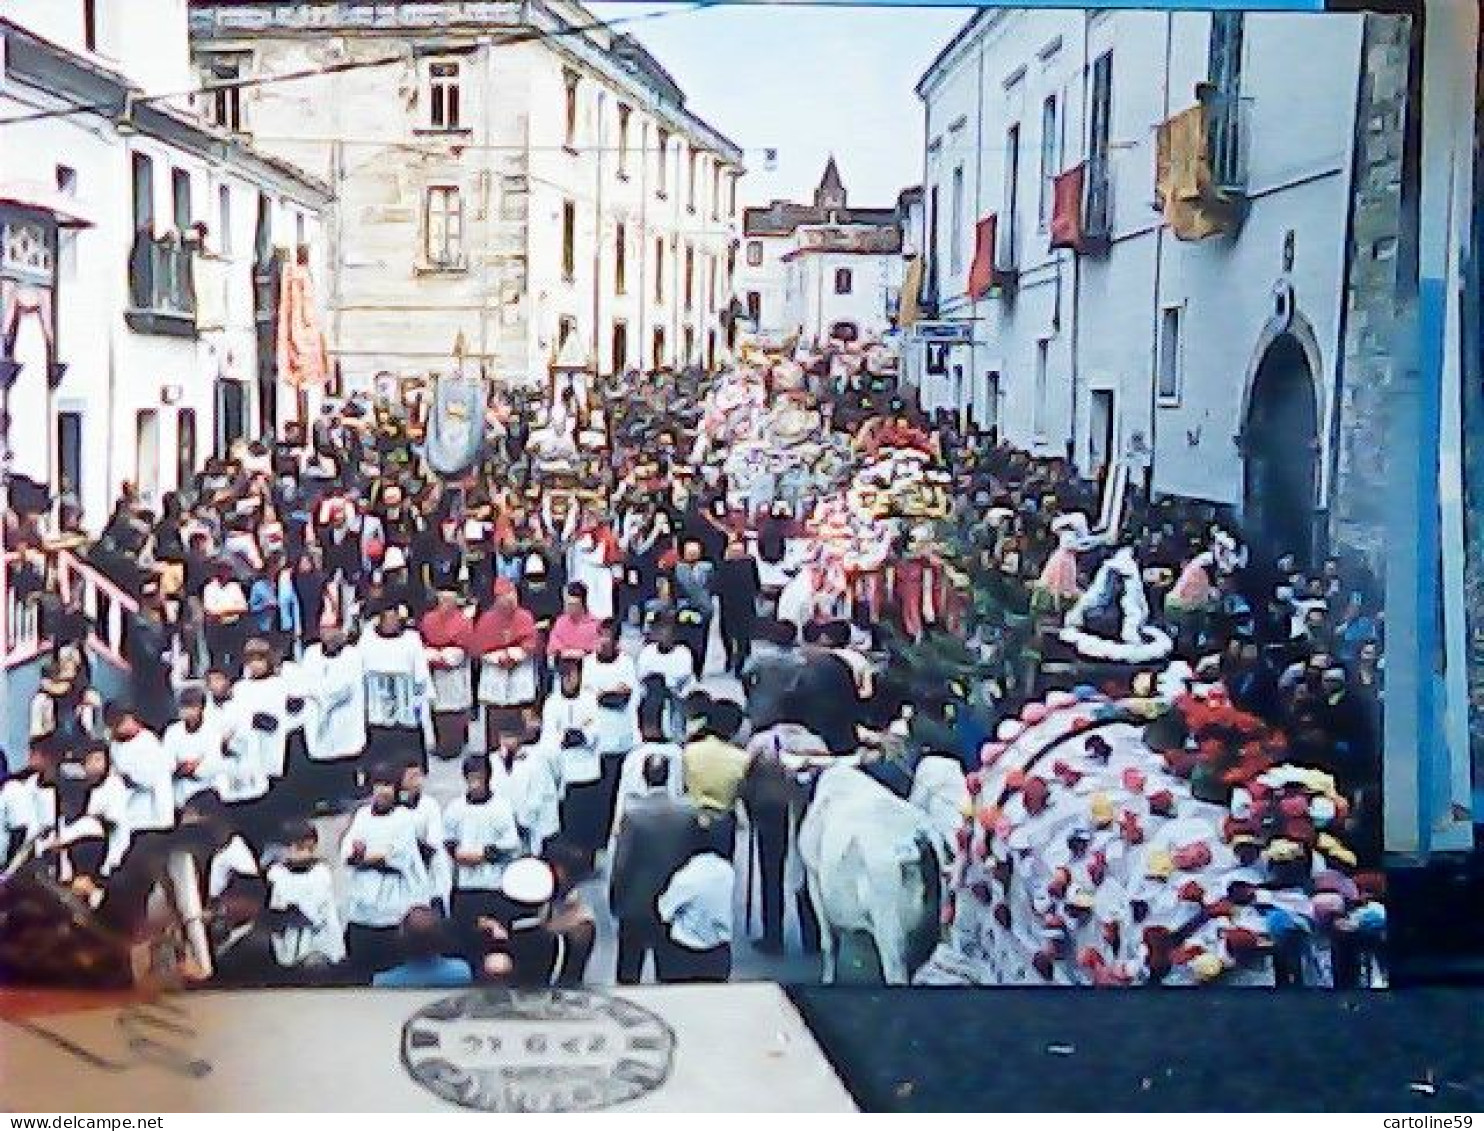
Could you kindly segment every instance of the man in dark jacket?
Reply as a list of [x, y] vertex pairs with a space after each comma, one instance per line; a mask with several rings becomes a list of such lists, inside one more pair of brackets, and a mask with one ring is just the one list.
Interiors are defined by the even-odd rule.
[[674, 799], [667, 789], [669, 762], [663, 755], [651, 754], [641, 766], [647, 792], [627, 802], [617, 835], [611, 871], [609, 892], [610, 908], [618, 923], [617, 981], [621, 984], [636, 984], [641, 980], [645, 954], [657, 948], [664, 937], [655, 903], [675, 873], [689, 857], [698, 817], [692, 804]]
[[724, 556], [717, 568], [716, 587], [720, 608], [720, 627], [728, 671], [740, 678], [751, 650], [757, 615], [757, 604], [761, 586], [757, 562], [747, 551], [740, 538], [732, 535], [727, 544]]

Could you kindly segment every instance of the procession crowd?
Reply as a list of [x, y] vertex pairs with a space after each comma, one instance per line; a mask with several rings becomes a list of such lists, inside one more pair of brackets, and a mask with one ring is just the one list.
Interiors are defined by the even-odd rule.
[[[559, 406], [504, 400], [490, 414], [485, 456], [467, 475], [447, 480], [425, 466], [419, 424], [382, 404], [342, 403], [275, 442], [240, 445], [155, 506], [127, 490], [86, 558], [139, 603], [127, 627], [128, 694], [105, 704], [94, 688], [87, 614], [43, 566], [35, 583], [52, 647], [31, 712], [28, 760], [0, 786], [0, 855], [36, 858], [105, 919], [128, 931], [144, 918], [166, 854], [186, 845], [195, 857], [215, 977], [229, 982], [455, 985], [475, 981], [570, 984], [609, 976], [588, 968], [599, 927], [578, 886], [600, 872], [618, 931], [617, 980], [637, 982], [651, 953], [659, 981], [726, 980], [732, 972], [739, 836], [756, 841], [764, 951], [784, 949], [785, 861], [807, 788], [781, 751], [845, 757], [898, 720], [913, 753], [945, 754], [973, 769], [995, 722], [1034, 694], [1022, 663], [1040, 607], [1037, 584], [1057, 550], [1057, 517], [1098, 510], [1098, 489], [1061, 461], [1030, 457], [945, 419], [931, 421], [868, 373], [823, 356], [808, 374], [812, 398], [831, 407], [830, 427], [851, 435], [874, 419], [927, 436], [949, 476], [948, 546], [898, 547], [870, 598], [790, 601], [800, 575], [795, 548], [809, 539], [808, 503], [741, 504], [721, 469], [690, 459], [706, 383], [694, 376], [634, 377], [601, 395], [603, 442], [543, 464], [540, 453]], [[1179, 579], [1222, 518], [1213, 508], [1137, 497], [1128, 520], [1160, 617], [1201, 676], [1224, 681], [1235, 703], [1283, 729], [1306, 763], [1328, 769], [1354, 801], [1361, 857], [1377, 855], [1382, 624], [1373, 581], [1359, 566], [1331, 558], [1306, 572], [1293, 554], [1220, 573], [1198, 607], [1180, 603]], [[998, 662], [975, 701], [901, 670], [902, 648], [942, 640]], [[432, 759], [459, 764], [463, 793], [442, 805], [425, 791]], [[937, 599], [923, 591], [923, 566], [939, 580], [963, 571], [973, 598]], [[721, 671], [741, 680], [740, 699], [717, 692]], [[813, 941], [810, 905], [797, 901], [806, 945]], [[889, 762], [872, 773], [899, 789]]]

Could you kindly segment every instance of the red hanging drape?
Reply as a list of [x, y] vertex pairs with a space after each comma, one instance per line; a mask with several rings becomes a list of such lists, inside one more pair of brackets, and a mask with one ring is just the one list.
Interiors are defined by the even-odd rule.
[[970, 299], [980, 299], [993, 288], [996, 282], [995, 264], [997, 221], [996, 214], [991, 213], [979, 220], [976, 226], [975, 253], [968, 279], [967, 294]]
[[1053, 178], [1053, 213], [1050, 226], [1050, 248], [1064, 248], [1079, 252], [1083, 249], [1082, 206], [1086, 164], [1079, 164]]

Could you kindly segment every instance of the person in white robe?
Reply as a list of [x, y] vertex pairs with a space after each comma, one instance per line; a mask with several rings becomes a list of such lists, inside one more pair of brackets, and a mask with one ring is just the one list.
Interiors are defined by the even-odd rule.
[[425, 775], [418, 766], [408, 766], [403, 771], [399, 794], [399, 803], [413, 814], [416, 826], [421, 868], [420, 881], [424, 890], [420, 901], [447, 915], [453, 880], [452, 863], [446, 852], [442, 809], [435, 800], [424, 792]]
[[402, 607], [388, 603], [378, 610], [374, 626], [362, 635], [357, 645], [364, 666], [367, 713], [367, 756], [372, 762], [390, 759], [404, 764], [413, 762], [427, 769], [427, 729], [431, 726], [430, 697], [432, 682], [424, 646], [417, 632], [406, 627]]
[[175, 803], [177, 810], [198, 793], [219, 787], [219, 778], [225, 769], [222, 757], [222, 734], [216, 725], [206, 717], [206, 694], [200, 687], [189, 687], [182, 690], [178, 698], [180, 716], [167, 727], [162, 738], [162, 744], [173, 766]]
[[299, 822], [286, 831], [287, 855], [269, 868], [266, 876], [269, 887], [268, 909], [272, 923], [271, 945], [276, 962], [284, 968], [314, 968], [340, 964], [346, 957], [344, 930], [337, 905], [332, 870], [318, 855], [318, 835], [311, 823]]
[[562, 766], [558, 751], [552, 751], [541, 743], [527, 744], [519, 721], [511, 720], [501, 725], [497, 751], [492, 761], [492, 790], [509, 801], [521, 833], [523, 851], [529, 855], [539, 855], [545, 842], [561, 830], [560, 805], [563, 789]]
[[565, 659], [560, 665], [558, 686], [548, 697], [543, 707], [540, 745], [560, 758], [563, 788], [560, 823], [565, 838], [586, 854], [591, 854], [602, 840], [602, 820], [604, 813], [602, 785], [602, 764], [596, 741], [599, 708], [592, 692], [583, 685], [581, 662]]
[[450, 801], [444, 810], [443, 821], [446, 850], [454, 865], [450, 918], [471, 962], [484, 951], [477, 928], [479, 918], [493, 918], [500, 908], [499, 888], [506, 865], [523, 851], [522, 837], [509, 797], [491, 790], [491, 761], [482, 755], [464, 759], [463, 768], [466, 789], [465, 794]]
[[415, 816], [397, 801], [403, 766], [398, 763], [378, 763], [370, 772], [371, 801], [356, 810], [342, 838], [341, 859], [350, 872], [346, 882], [346, 935], [347, 959], [357, 976], [366, 980], [397, 963], [397, 931], [407, 912], [419, 903], [426, 889], [419, 880], [421, 860]]
[[286, 681], [277, 669], [271, 648], [265, 640], [254, 639], [244, 647], [244, 677], [233, 686], [233, 696], [240, 712], [247, 722], [246, 733], [239, 734], [238, 741], [250, 747], [260, 767], [262, 776], [272, 783], [283, 777], [285, 771], [289, 723], [288, 688]]
[[107, 711], [107, 724], [111, 738], [110, 759], [114, 772], [127, 790], [124, 821], [131, 834], [168, 831], [175, 823], [174, 762], [166, 752], [158, 736], [144, 726], [131, 707], [111, 703]]
[[614, 615], [614, 594], [617, 572], [610, 539], [596, 522], [589, 522], [587, 530], [579, 530], [578, 507], [569, 510], [562, 540], [567, 547], [567, 569], [569, 582], [580, 582], [586, 587], [588, 612], [600, 620], [606, 620]]
[[675, 622], [667, 616], [657, 619], [651, 630], [651, 640], [642, 647], [636, 663], [636, 672], [641, 688], [647, 685], [651, 677], [658, 677], [669, 697], [666, 712], [666, 733], [675, 742], [684, 738], [684, 714], [681, 706], [695, 685], [692, 654], [678, 643]]
[[296, 792], [304, 808], [334, 809], [353, 794], [356, 772], [367, 744], [366, 676], [360, 649], [348, 645], [344, 631], [337, 628], [326, 629], [320, 642], [308, 646], [299, 667], [309, 705], [305, 730], [306, 751], [314, 772]]
[[64, 763], [59, 771], [68, 779], [59, 789], [60, 805], [51, 827], [41, 833], [36, 845], [37, 854], [55, 858], [57, 880], [76, 886], [94, 907], [102, 898], [102, 882], [122, 864], [131, 842], [128, 812], [130, 790], [112, 766], [107, 742], [96, 741], [87, 746], [80, 762]]

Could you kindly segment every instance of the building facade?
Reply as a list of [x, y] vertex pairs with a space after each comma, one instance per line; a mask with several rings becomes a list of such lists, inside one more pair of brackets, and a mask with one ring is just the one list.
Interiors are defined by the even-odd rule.
[[1225, 504], [1241, 514], [1261, 549], [1320, 553], [1337, 498], [1346, 302], [1364, 17], [1043, 10], [980, 12], [936, 59], [917, 86], [926, 114], [923, 305], [942, 344], [916, 352], [924, 398], [1039, 454], [1069, 456], [1089, 475], [1120, 458], [1140, 470], [1153, 492]]
[[902, 211], [898, 208], [852, 208], [835, 159], [829, 158], [810, 205], [777, 199], [764, 207], [746, 208], [743, 217], [743, 252], [737, 284], [739, 306], [756, 332], [767, 340], [799, 335], [803, 341], [818, 345], [837, 335], [879, 339], [893, 328], [902, 277]]
[[234, 440], [278, 429], [304, 408], [292, 391], [280, 390], [275, 350], [277, 266], [302, 256], [312, 277], [317, 274], [321, 224], [330, 198], [325, 186], [202, 122], [194, 105], [183, 0], [8, 0], [0, 9], [0, 226], [4, 240], [0, 266], [0, 358], [12, 371], [10, 440], [15, 471], [76, 499], [90, 528], [100, 528], [125, 481], [156, 502]]
[[198, 0], [192, 4], [193, 48], [201, 74], [236, 79], [298, 71], [319, 72], [300, 81], [245, 87], [217, 115], [225, 127], [328, 180], [340, 205], [332, 239], [328, 301], [332, 349], [348, 387], [367, 386], [379, 375], [417, 376], [445, 367], [457, 337], [501, 379], [543, 380], [551, 360], [573, 335], [599, 372], [721, 362], [728, 356], [737, 181], [743, 170], [739, 148], [687, 109], [683, 92], [635, 39], [601, 28], [581, 4], [550, 1], [377, 4], [314, 0], [297, 3], [232, 3]]

